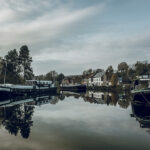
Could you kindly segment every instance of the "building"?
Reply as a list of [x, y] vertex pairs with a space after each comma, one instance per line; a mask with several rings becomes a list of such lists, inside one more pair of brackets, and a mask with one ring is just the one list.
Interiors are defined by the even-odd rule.
[[89, 78], [89, 86], [104, 86], [108, 84], [107, 82], [107, 78], [104, 71], [103, 71], [96, 73], [93, 77]]

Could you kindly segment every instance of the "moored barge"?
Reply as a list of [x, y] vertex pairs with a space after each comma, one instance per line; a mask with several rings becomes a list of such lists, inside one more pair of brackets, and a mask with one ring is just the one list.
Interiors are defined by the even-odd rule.
[[57, 89], [56, 88], [51, 81], [44, 81], [32, 80], [28, 80], [26, 83], [26, 85], [20, 85], [8, 84], [4, 84], [0, 85], [0, 99], [5, 99], [6, 97], [6, 99], [13, 96], [30, 95], [35, 95], [44, 93], [48, 93], [55, 92]]
[[[137, 78], [134, 82], [133, 90], [132, 88], [131, 92], [133, 96], [133, 100], [134, 102], [143, 103], [150, 103], [150, 77], [149, 75], [145, 76], [147, 75], [144, 76], [144, 75], [138, 79]], [[146, 76], [148, 78], [143, 78]]]

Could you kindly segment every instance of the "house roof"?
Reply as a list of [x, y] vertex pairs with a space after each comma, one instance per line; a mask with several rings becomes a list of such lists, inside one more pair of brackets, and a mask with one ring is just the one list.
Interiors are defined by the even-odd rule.
[[99, 72], [95, 74], [94, 78], [102, 77], [105, 73], [104, 71], [100, 72]]

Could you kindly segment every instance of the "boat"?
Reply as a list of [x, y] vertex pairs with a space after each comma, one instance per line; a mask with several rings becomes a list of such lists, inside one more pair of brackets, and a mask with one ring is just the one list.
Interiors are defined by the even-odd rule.
[[25, 85], [18, 85], [10, 84], [6, 84], [6, 72], [7, 66], [7, 62], [5, 59], [6, 63], [4, 78], [4, 83], [2, 84], [0, 84], [0, 100], [3, 99], [7, 99], [13, 96], [17, 96], [28, 95], [28, 94], [32, 95], [53, 92], [51, 91], [55, 91], [57, 90], [52, 81], [40, 80], [26, 80], [26, 81]]
[[133, 88], [132, 88], [131, 92], [133, 97], [133, 101], [135, 101], [141, 103], [150, 103], [150, 78], [142, 79], [144, 78], [138, 78], [140, 79], [136, 79], [134, 82]]
[[0, 99], [6, 99], [10, 97], [11, 93], [11, 92], [10, 88], [7, 87], [3, 85], [0, 85]]
[[141, 128], [150, 128], [150, 104], [146, 103], [147, 104], [141, 104], [133, 102], [131, 104], [132, 108], [132, 112], [131, 117], [137, 118], [136, 119], [139, 123]]
[[131, 91], [131, 92], [133, 96], [132, 101], [134, 101], [140, 103], [149, 103], [150, 105], [150, 88], [145, 88], [143, 89], [135, 90]]
[[48, 93], [52, 91], [56, 91], [56, 88], [52, 82], [53, 81], [37, 80], [27, 80], [25, 85], [21, 85], [7, 84], [1, 84], [0, 87], [0, 99], [5, 99], [9, 98], [13, 96], [30, 95], [40, 94], [42, 93], [46, 93], [46, 92]]
[[55, 94], [43, 94], [39, 96], [30, 96], [32, 95], [23, 96], [13, 97], [8, 99], [4, 99], [0, 101], [0, 107], [11, 107], [17, 105], [23, 104], [30, 105], [38, 105], [38, 106], [49, 103], [50, 101], [54, 99], [54, 97], [58, 94], [53, 93]]

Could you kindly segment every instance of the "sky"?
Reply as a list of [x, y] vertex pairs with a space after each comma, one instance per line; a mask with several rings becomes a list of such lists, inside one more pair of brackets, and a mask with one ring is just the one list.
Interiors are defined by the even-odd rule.
[[150, 60], [150, 18], [149, 20], [150, 12], [150, 0], [0, 0], [0, 56], [5, 56], [9, 50], [15, 49], [19, 50], [22, 45], [26, 45], [29, 47], [31, 55], [33, 59], [32, 67], [36, 75], [43, 74], [55, 69], [59, 73], [64, 73], [65, 75], [80, 74], [85, 70], [92, 68], [94, 69], [99, 68], [105, 69], [111, 64], [115, 69], [118, 63], [125, 61], [129, 64], [132, 64], [138, 61]]

